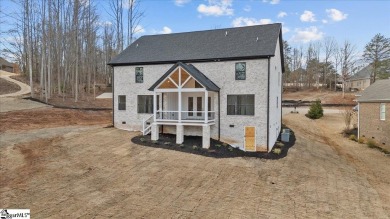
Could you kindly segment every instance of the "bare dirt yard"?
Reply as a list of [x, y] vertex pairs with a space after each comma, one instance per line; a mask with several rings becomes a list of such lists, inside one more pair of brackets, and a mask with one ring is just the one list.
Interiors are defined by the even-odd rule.
[[290, 92], [284, 92], [282, 95], [283, 100], [295, 100], [310, 101], [314, 101], [318, 99], [320, 99], [323, 104], [356, 104], [356, 102], [352, 100], [356, 99], [355, 94], [356, 93], [345, 93], [345, 97], [343, 99], [342, 94], [341, 90], [336, 92], [334, 91], [324, 90], [308, 89], [307, 90], [303, 90], [294, 92], [288, 91]]
[[[73, 121], [78, 117], [86, 116], [85, 112], [71, 112], [74, 116], [67, 116], [67, 110], [47, 109], [43, 110], [20, 111], [19, 114], [1, 113], [2, 122], [8, 122], [0, 136], [1, 185], [0, 190], [0, 206], [7, 208], [30, 208], [33, 218], [214, 218], [389, 218], [390, 214], [390, 158], [378, 151], [343, 138], [339, 133], [342, 126], [340, 114], [330, 114], [317, 121], [310, 120], [300, 114], [284, 115], [284, 122], [295, 131], [296, 142], [285, 158], [277, 160], [266, 160], [255, 158], [214, 158], [168, 150], [143, 146], [132, 143], [130, 139], [138, 133], [108, 128], [105, 119], [91, 126], [88, 122], [74, 124], [65, 120]], [[49, 115], [43, 125], [31, 125], [24, 129], [19, 129], [18, 124], [38, 122], [39, 119], [31, 118], [41, 116], [45, 113]], [[14, 116], [21, 119], [12, 125]], [[97, 114], [90, 119], [96, 119], [100, 116], [110, 116]], [[54, 124], [53, 120], [58, 120], [58, 126]]]
[[0, 78], [0, 95], [12, 93], [16, 92], [20, 90], [20, 87], [16, 84], [8, 81], [2, 78]]
[[27, 130], [45, 128], [66, 126], [75, 125], [95, 125], [104, 124], [108, 125], [112, 124], [112, 117], [111, 111], [106, 110], [98, 111], [69, 109], [47, 108], [42, 109], [34, 109], [14, 111], [0, 113], [0, 133], [12, 130], [18, 130], [16, 131]]

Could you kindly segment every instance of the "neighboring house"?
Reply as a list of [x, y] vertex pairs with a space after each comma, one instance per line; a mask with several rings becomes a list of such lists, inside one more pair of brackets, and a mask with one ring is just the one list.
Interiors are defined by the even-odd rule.
[[383, 80], [378, 80], [362, 92], [360, 97], [357, 99], [358, 105], [358, 137], [364, 137], [368, 139], [373, 139], [377, 142], [384, 145], [390, 145], [390, 79], [385, 79]]
[[13, 73], [14, 71], [14, 64], [11, 63], [4, 59], [5, 58], [0, 57], [0, 70], [1, 70]]
[[151, 132], [151, 140], [157, 140], [160, 133], [171, 133], [176, 135], [176, 143], [182, 144], [185, 135], [203, 136], [203, 148], [209, 148], [211, 138], [220, 140], [247, 151], [270, 151], [278, 137], [281, 130], [281, 85], [283, 68], [282, 29], [281, 24], [270, 24], [253, 26], [161, 35], [142, 36], [108, 63], [114, 68], [113, 79], [113, 116], [114, 126], [121, 129], [142, 131], [145, 135]]
[[369, 85], [370, 87], [370, 76], [373, 69], [370, 64], [359, 71], [348, 79], [345, 84], [346, 86], [346, 90], [349, 91], [358, 91], [365, 90]]

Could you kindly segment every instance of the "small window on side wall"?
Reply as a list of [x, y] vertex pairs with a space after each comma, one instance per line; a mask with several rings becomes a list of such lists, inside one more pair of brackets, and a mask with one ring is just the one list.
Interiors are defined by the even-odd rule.
[[380, 120], [385, 120], [386, 116], [386, 107], [385, 103], [381, 103], [380, 106]]
[[235, 79], [238, 80], [246, 80], [246, 63], [244, 62], [237, 62], [239, 63], [235, 63]]
[[135, 82], [138, 83], [143, 83], [143, 67], [135, 67]]
[[118, 110], [126, 110], [126, 95], [119, 95], [118, 98]]

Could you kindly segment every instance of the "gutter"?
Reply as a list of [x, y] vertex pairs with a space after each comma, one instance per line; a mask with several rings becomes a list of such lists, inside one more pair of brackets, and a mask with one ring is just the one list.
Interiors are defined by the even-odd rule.
[[268, 58], [268, 78], [267, 95], [267, 152], [269, 152], [269, 129], [270, 117], [269, 119], [270, 111], [269, 113], [270, 106], [269, 102], [270, 102], [269, 100], [270, 96], [269, 98], [270, 92], [270, 55]]
[[156, 61], [138, 62], [134, 62], [114, 63], [109, 63], [107, 64], [113, 67], [114, 66], [123, 66], [142, 65], [148, 65], [167, 64], [175, 64], [179, 62], [190, 63], [210, 62], [223, 61], [235, 61], [245, 59], [251, 60], [252, 59], [264, 59], [275, 56], [276, 55], [258, 55], [260, 56], [255, 56], [231, 57], [215, 58], [199, 59], [179, 60]]

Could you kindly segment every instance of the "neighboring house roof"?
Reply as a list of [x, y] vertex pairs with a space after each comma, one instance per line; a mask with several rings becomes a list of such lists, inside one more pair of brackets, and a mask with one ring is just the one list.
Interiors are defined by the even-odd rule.
[[356, 80], [369, 79], [370, 79], [370, 76], [373, 69], [371, 65], [369, 65], [365, 67], [359, 71], [355, 74], [350, 77], [348, 81]]
[[277, 23], [275, 24], [261, 25], [233, 28], [220, 29], [180, 33], [156, 35], [142, 36], [134, 42], [118, 55], [111, 60], [109, 64], [113, 66], [118, 65], [152, 64], [156, 64], [184, 62], [191, 62], [210, 61], [248, 59], [274, 56], [278, 37], [279, 38], [282, 66], [284, 69], [283, 61], [283, 57], [281, 24]]
[[203, 86], [209, 91], [216, 91], [216, 92], [220, 90], [220, 88], [215, 84], [194, 66], [191, 64], [186, 64], [179, 62], [174, 65], [159, 79], [148, 89], [152, 91], [164, 80], [179, 66], [181, 67], [186, 71], [194, 78]]
[[3, 65], [6, 66], [13, 68], [13, 64], [4, 59], [5, 58], [0, 57], [0, 65], [3, 66]]
[[390, 100], [390, 79], [385, 79], [383, 80], [378, 80], [373, 84], [368, 87], [362, 92], [360, 97], [357, 100], [357, 102], [378, 102], [382, 101], [389, 102]]

